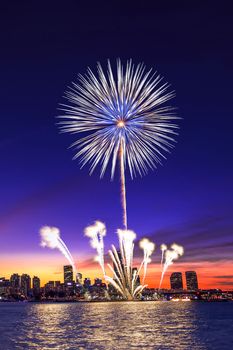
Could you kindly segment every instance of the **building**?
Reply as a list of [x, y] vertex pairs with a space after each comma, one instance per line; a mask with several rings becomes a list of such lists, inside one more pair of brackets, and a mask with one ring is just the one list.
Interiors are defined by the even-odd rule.
[[83, 278], [82, 273], [77, 273], [76, 278], [76, 283], [82, 284], [82, 276]]
[[101, 286], [102, 282], [102, 279], [96, 278], [94, 280], [94, 285], [97, 286]]
[[55, 289], [59, 289], [61, 286], [61, 282], [60, 281], [56, 281], [54, 282], [55, 288]]
[[67, 265], [65, 266], [64, 267], [64, 283], [69, 283], [73, 282], [73, 269], [72, 265]]
[[0, 277], [0, 296], [9, 294], [10, 286], [10, 280], [5, 279], [4, 277]]
[[32, 284], [33, 292], [34, 295], [38, 295], [40, 292], [40, 281], [39, 277], [35, 276], [34, 276], [32, 280]]
[[198, 284], [197, 275], [195, 271], [187, 271], [185, 272], [186, 280], [186, 285], [188, 290], [197, 290], [198, 288]]
[[21, 279], [21, 290], [22, 294], [26, 297], [29, 296], [30, 291], [31, 287], [31, 279], [29, 275], [27, 274], [22, 274]]
[[49, 293], [50, 291], [54, 291], [55, 287], [55, 282], [54, 281], [50, 281], [46, 283], [44, 287], [46, 293]]
[[170, 283], [171, 289], [183, 289], [183, 285], [182, 274], [181, 272], [173, 272], [170, 277]]
[[20, 275], [16, 273], [14, 274], [12, 274], [10, 278], [10, 282], [12, 293], [16, 293], [19, 292], [20, 288]]
[[84, 281], [83, 285], [85, 289], [87, 289], [91, 286], [91, 282], [90, 278], [85, 278]]

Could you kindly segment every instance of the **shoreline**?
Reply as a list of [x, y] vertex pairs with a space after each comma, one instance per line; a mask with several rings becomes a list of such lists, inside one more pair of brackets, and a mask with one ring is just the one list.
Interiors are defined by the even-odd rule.
[[75, 301], [67, 300], [55, 300], [37, 301], [31, 300], [19, 301], [13, 300], [15, 301], [7, 300], [2, 300], [0, 301], [0, 305], [3, 304], [8, 303], [29, 304], [27, 303], [46, 304], [53, 304], [58, 303], [56, 304], [67, 303], [96, 303], [132, 303], [153, 302], [183, 302], [193, 302], [197, 303], [202, 302], [208, 303], [223, 302], [233, 302], [233, 300], [228, 299], [218, 300], [184, 300], [180, 299], [181, 300], [131, 300], [94, 300], [90, 301], [82, 300], [73, 300]]

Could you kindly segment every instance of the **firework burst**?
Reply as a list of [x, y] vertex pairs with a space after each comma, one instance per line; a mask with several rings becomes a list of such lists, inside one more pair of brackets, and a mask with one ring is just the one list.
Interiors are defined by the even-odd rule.
[[[108, 252], [113, 265], [107, 264], [110, 270], [113, 274], [113, 277], [106, 275], [104, 264], [104, 242], [103, 238], [106, 234], [106, 225], [99, 221], [96, 221], [93, 225], [86, 227], [84, 232], [86, 236], [90, 238], [90, 242], [92, 247], [97, 250], [98, 256], [96, 260], [99, 264], [102, 270], [104, 279], [116, 289], [125, 300], [132, 300], [139, 297], [140, 293], [148, 286], [144, 284], [147, 271], [147, 265], [151, 262], [150, 258], [156, 245], [145, 238], [140, 241], [140, 246], [143, 250], [144, 256], [139, 269], [133, 269], [133, 264], [134, 242], [136, 238], [135, 232], [131, 230], [125, 230], [119, 229], [117, 230], [119, 241], [119, 252], [113, 244]], [[142, 284], [137, 283], [142, 268], [144, 272]]]
[[41, 244], [40, 244], [43, 248], [47, 247], [51, 249], [58, 249], [66, 258], [71, 265], [72, 265], [75, 276], [77, 275], [77, 271], [74, 260], [68, 248], [64, 242], [61, 238], [60, 234], [60, 230], [56, 227], [44, 226], [39, 231], [41, 239]]
[[174, 243], [171, 245], [171, 249], [167, 249], [167, 246], [164, 244], [161, 245], [162, 257], [161, 263], [162, 265], [162, 272], [159, 287], [160, 288], [162, 284], [164, 276], [169, 266], [173, 264], [174, 260], [176, 260], [184, 254], [184, 248], [180, 245]]
[[117, 160], [119, 159], [121, 179], [121, 186], [124, 228], [127, 229], [127, 209], [126, 202], [125, 169], [128, 168], [132, 178], [137, 174], [144, 175], [151, 169], [156, 168], [169, 149], [173, 147], [174, 137], [177, 133], [177, 125], [173, 122], [176, 118], [172, 107], [163, 105], [174, 96], [174, 92], [168, 92], [169, 84], [162, 82], [162, 77], [151, 70], [146, 71], [145, 65], [141, 63], [135, 67], [130, 59], [124, 68], [120, 60], [117, 60], [116, 72], [113, 71], [109, 60], [106, 73], [98, 62], [96, 76], [89, 68], [84, 76], [80, 74], [78, 82], [74, 82], [65, 94], [68, 104], [62, 104], [62, 109], [65, 113], [59, 123], [62, 132], [74, 134], [85, 133], [82, 137], [77, 139], [71, 146], [75, 148], [76, 152], [74, 158], [80, 158], [81, 167], [90, 164], [90, 174], [94, 171], [97, 165], [101, 166], [100, 177], [104, 175], [108, 165], [111, 163], [111, 177], [114, 177]]

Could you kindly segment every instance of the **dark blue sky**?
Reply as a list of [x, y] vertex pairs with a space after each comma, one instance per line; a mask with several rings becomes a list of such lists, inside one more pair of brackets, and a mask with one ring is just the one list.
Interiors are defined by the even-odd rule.
[[160, 72], [176, 91], [176, 97], [172, 104], [178, 107], [178, 115], [183, 118], [180, 122], [180, 133], [177, 146], [162, 167], [145, 177], [131, 181], [127, 175], [128, 225], [140, 235], [152, 235], [157, 243], [177, 241], [191, 247], [186, 253], [186, 259], [212, 259], [211, 249], [221, 251], [220, 260], [232, 258], [232, 209], [233, 205], [232, 186], [233, 167], [232, 162], [232, 138], [233, 122], [232, 113], [233, 47], [232, 12], [228, 0], [213, 6], [214, 1], [196, 2], [181, 1], [137, 3], [119, 2], [106, 5], [79, 2], [75, 1], [40, 3], [26, 1], [0, 4], [1, 66], [1, 108], [0, 153], [1, 160], [0, 185], [1, 189], [0, 218], [1, 251], [27, 252], [39, 250], [37, 231], [42, 224], [56, 225], [60, 227], [67, 242], [75, 251], [88, 246], [81, 230], [95, 219], [102, 219], [108, 225], [111, 241], [115, 239], [114, 232], [121, 224], [121, 210], [119, 198], [119, 181], [117, 177], [111, 184], [109, 173], [100, 181], [98, 172], [89, 177], [87, 168], [80, 171], [77, 161], [72, 161], [73, 151], [67, 149], [74, 138], [68, 135], [59, 135], [54, 118], [59, 113], [57, 109], [67, 85], [89, 66], [94, 69], [98, 60], [104, 65], [109, 57], [113, 61], [119, 57], [123, 60], [130, 58], [137, 63], [141, 61]]

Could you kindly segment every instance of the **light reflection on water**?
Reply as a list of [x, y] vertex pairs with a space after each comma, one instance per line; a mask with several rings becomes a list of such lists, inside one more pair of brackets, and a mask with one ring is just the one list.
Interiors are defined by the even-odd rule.
[[88, 303], [40, 304], [30, 303], [26, 304], [12, 303], [1, 303], [0, 308], [0, 350], [27, 349], [37, 349], [41, 350], [54, 349], [58, 350], [119, 349], [153, 349], [164, 350], [169, 349], [186, 350], [193, 349], [197, 350], [212, 349], [226, 350], [231, 349], [233, 339], [232, 335], [233, 303], [204, 303], [180, 302], [176, 303], [168, 302], [124, 302], [122, 303]]

